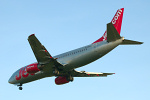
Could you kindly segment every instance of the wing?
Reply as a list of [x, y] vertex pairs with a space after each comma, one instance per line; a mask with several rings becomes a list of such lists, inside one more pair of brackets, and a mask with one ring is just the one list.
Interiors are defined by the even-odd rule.
[[58, 58], [53, 58], [50, 54], [46, 49], [35, 36], [34, 34], [33, 34], [29, 36], [28, 39], [29, 42], [32, 49], [37, 60], [39, 64], [46, 64], [50, 62], [51, 62], [55, 65], [58, 66], [62, 66], [59, 62], [58, 63], [56, 59]]
[[107, 77], [107, 75], [111, 75], [116, 73], [99, 73], [91, 72], [79, 71], [73, 70], [75, 71], [72, 71], [71, 75], [72, 73], [72, 77]]

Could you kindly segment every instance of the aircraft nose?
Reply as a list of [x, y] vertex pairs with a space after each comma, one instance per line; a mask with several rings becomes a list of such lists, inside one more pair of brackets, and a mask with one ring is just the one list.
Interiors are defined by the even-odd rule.
[[13, 76], [11, 76], [8, 81], [9, 82], [7, 83], [14, 84], [14, 80]]
[[12, 80], [13, 79], [9, 78], [8, 83], [12, 84]]

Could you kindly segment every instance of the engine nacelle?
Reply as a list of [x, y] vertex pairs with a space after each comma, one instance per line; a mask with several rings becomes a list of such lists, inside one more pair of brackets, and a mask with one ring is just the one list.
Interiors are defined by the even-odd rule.
[[55, 78], [55, 84], [60, 85], [64, 84], [69, 83], [69, 80], [68, 82], [66, 77], [57, 76], [59, 77]]
[[32, 74], [36, 73], [37, 72], [41, 70], [38, 68], [38, 63], [33, 63], [35, 64], [31, 64], [26, 67], [26, 69], [27, 73]]

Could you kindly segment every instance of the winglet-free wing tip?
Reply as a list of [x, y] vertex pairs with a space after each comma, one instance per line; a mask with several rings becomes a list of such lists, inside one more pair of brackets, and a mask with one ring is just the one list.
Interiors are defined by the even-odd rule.
[[32, 34], [28, 37], [35, 35], [36, 34]]
[[109, 73], [109, 75], [112, 75], [117, 73]]

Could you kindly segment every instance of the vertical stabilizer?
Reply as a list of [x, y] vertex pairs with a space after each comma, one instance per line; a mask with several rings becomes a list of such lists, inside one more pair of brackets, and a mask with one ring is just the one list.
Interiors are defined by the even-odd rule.
[[[123, 16], [124, 8], [120, 8], [122, 9], [118, 9], [111, 22], [112, 23], [119, 34], [120, 36], [122, 22]], [[93, 43], [101, 42], [102, 41], [107, 40], [107, 32], [106, 30], [102, 37], [97, 40], [94, 42]]]
[[124, 8], [122, 8], [118, 10], [117, 11], [111, 22], [112, 22], [112, 23], [118, 32], [120, 34], [122, 22], [123, 16]]

